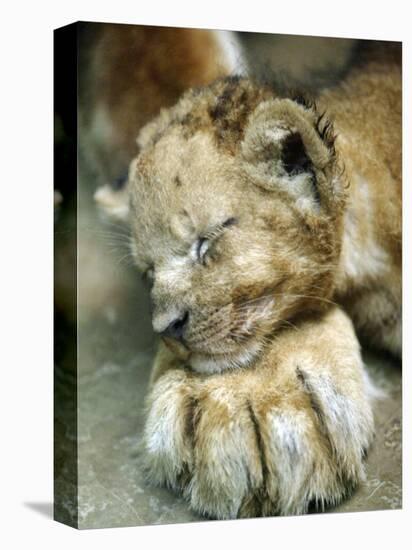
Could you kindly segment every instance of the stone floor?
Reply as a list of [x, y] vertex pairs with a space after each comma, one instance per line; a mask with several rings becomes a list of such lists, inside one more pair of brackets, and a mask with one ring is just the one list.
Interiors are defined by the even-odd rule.
[[[55, 467], [58, 516], [64, 521], [74, 522], [76, 486], [72, 460], [67, 460], [68, 454], [77, 452], [78, 466], [78, 527], [93, 528], [202, 521], [189, 508], [185, 501], [167, 490], [147, 486], [140, 471], [139, 446], [143, 422], [142, 407], [156, 343], [151, 332], [147, 298], [144, 293], [138, 276], [122, 247], [122, 234], [101, 223], [89, 198], [81, 195], [78, 228], [79, 249], [78, 264], [78, 311], [77, 446], [75, 417], [76, 408], [70, 399], [76, 388], [76, 371], [74, 358], [67, 336], [71, 320], [56, 324], [56, 417], [55, 432], [57, 441]], [[401, 366], [389, 358], [365, 353], [365, 361], [372, 376], [386, 394], [375, 403], [377, 435], [367, 461], [367, 479], [350, 498], [333, 511], [347, 512], [401, 508], [402, 503], [401, 439]], [[71, 217], [63, 212], [56, 225], [57, 245], [70, 235]]]

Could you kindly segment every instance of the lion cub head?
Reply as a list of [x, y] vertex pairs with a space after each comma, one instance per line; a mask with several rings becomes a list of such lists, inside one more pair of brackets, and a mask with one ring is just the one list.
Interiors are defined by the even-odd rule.
[[313, 107], [291, 99], [276, 97], [272, 90], [256, 85], [247, 79], [225, 78], [207, 88], [189, 91], [175, 107], [164, 111], [141, 131], [138, 141], [141, 153], [131, 164], [127, 189], [128, 204], [120, 211], [127, 214], [133, 238], [133, 253], [138, 267], [149, 281], [153, 310], [153, 327], [176, 352], [186, 358], [191, 367], [200, 372], [217, 372], [227, 368], [250, 364], [269, 342], [274, 331], [289, 324], [297, 312], [321, 309], [331, 296], [341, 239], [341, 220], [345, 199], [336, 159], [330, 126], [318, 115]]

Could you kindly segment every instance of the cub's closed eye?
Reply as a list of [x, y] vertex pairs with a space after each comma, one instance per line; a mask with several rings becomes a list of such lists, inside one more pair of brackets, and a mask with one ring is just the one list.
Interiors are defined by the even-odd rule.
[[196, 255], [197, 259], [200, 263], [204, 263], [205, 257], [210, 245], [210, 241], [206, 238], [200, 238], [196, 243]]
[[223, 230], [237, 223], [237, 219], [233, 217], [230, 217], [215, 227], [210, 231], [204, 237], [200, 237], [194, 244], [192, 248], [192, 253], [194, 257], [197, 261], [203, 265], [206, 265], [206, 261], [208, 253], [212, 243], [213, 243], [223, 234]]

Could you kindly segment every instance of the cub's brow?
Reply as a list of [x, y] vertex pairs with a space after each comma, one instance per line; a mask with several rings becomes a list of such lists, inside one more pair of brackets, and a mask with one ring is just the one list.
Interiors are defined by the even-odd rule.
[[223, 222], [222, 226], [226, 228], [231, 226], [237, 224], [238, 221], [237, 218], [233, 217], [231, 217], [229, 218]]
[[227, 218], [223, 221], [215, 224], [215, 228], [226, 228], [236, 224], [238, 220], [234, 217], [232, 216]]
[[211, 238], [215, 236], [217, 236], [225, 229], [236, 224], [238, 220], [234, 217], [229, 217], [224, 221], [216, 224], [209, 230], [203, 235], [200, 235], [201, 237], [206, 238]]

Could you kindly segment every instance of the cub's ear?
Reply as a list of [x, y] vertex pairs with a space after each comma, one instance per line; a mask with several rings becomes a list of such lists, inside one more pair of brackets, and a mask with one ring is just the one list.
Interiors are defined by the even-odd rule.
[[96, 190], [94, 197], [100, 211], [105, 217], [117, 222], [127, 223], [129, 219], [129, 195], [127, 185], [126, 185], [120, 189], [117, 189], [110, 185], [104, 185]]
[[267, 190], [282, 190], [294, 197], [302, 209], [319, 209], [323, 199], [332, 183], [335, 160], [334, 140], [331, 126], [327, 121], [323, 122], [315, 110], [290, 99], [273, 99], [260, 104], [249, 118], [242, 144], [242, 154], [246, 171], [256, 184]]

